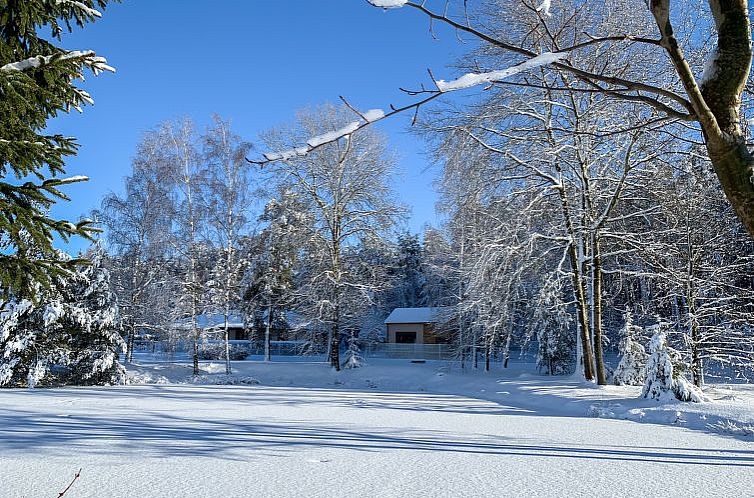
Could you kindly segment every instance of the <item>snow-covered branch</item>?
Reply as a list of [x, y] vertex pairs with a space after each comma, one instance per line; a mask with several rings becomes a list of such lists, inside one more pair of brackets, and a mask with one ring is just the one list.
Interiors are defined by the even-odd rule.
[[37, 56], [6, 64], [0, 67], [0, 71], [6, 72], [19, 71], [23, 71], [34, 68], [38, 68], [58, 62], [80, 59], [80, 62], [88, 67], [97, 75], [103, 71], [115, 72], [115, 68], [107, 64], [107, 60], [103, 57], [97, 56], [94, 51], [76, 51], [66, 52], [45, 56]]

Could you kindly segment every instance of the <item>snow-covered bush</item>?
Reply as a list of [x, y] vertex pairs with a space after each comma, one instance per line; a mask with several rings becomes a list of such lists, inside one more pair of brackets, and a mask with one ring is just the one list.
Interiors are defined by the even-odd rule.
[[[35, 302], [10, 298], [0, 303], [0, 387], [26, 386], [31, 387], [67, 384], [80, 385], [95, 385], [121, 383], [125, 382], [125, 370], [119, 362], [119, 354], [125, 350], [125, 344], [119, 332], [120, 327], [116, 297], [110, 290], [108, 272], [100, 266], [101, 259], [96, 253], [90, 265], [79, 267], [68, 276], [54, 276], [51, 288], [38, 287]], [[66, 257], [65, 253], [59, 253], [58, 258]]]
[[365, 365], [365, 361], [361, 353], [355, 336], [352, 333], [348, 340], [348, 348], [345, 354], [346, 358], [342, 368], [348, 369], [359, 368]]
[[619, 350], [621, 354], [621, 359], [613, 375], [613, 381], [615, 385], [643, 385], [646, 378], [645, 368], [648, 356], [643, 345], [639, 342], [643, 334], [643, 328], [634, 324], [630, 311], [627, 311], [624, 316], [624, 325], [620, 332]]
[[678, 352], [667, 345], [666, 334], [663, 328], [665, 324], [658, 324], [647, 329], [653, 333], [649, 346], [650, 353], [645, 370], [646, 379], [640, 396], [664, 401], [675, 399], [686, 401], [701, 402], [707, 400], [702, 392], [687, 380], [683, 373], [684, 369]]
[[562, 281], [555, 279], [548, 279], [540, 290], [534, 305], [532, 325], [534, 334], [537, 340], [537, 365], [539, 369], [550, 375], [566, 375], [574, 372], [575, 362], [575, 335], [572, 328], [572, 319], [568, 309], [568, 305], [563, 298]]

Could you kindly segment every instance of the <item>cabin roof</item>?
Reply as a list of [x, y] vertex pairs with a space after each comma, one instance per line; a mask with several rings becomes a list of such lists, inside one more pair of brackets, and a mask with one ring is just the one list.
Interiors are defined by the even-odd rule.
[[438, 321], [438, 317], [443, 308], [435, 307], [423, 307], [419, 308], [395, 308], [384, 321], [385, 324], [406, 323], [434, 323]]

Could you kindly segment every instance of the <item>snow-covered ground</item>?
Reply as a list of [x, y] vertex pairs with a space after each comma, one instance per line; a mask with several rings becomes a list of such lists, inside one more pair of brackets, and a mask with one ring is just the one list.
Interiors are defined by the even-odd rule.
[[321, 363], [236, 362], [234, 376], [224, 377], [222, 363], [202, 363], [208, 374], [191, 384], [188, 364], [145, 363], [131, 369], [135, 379], [160, 383], [102, 388], [75, 388], [40, 390], [7, 390], [0, 392], [0, 497], [57, 496], [80, 467], [83, 471], [65, 498], [105, 496], [127, 497], [356, 496], [677, 496], [742, 496], [750, 493], [754, 482], [754, 390], [747, 386], [716, 387], [707, 394], [717, 401], [700, 404], [659, 404], [635, 399], [638, 388], [598, 388], [570, 379], [542, 377], [517, 370], [510, 372], [463, 372], [438, 361], [415, 365], [405, 360], [372, 360], [366, 368], [335, 373]]

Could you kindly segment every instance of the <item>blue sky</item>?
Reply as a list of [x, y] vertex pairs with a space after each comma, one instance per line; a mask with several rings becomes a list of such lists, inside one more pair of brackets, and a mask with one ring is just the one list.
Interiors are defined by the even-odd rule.
[[[453, 32], [436, 25], [436, 40], [429, 33], [427, 19], [412, 9], [385, 11], [371, 7], [363, 0], [127, 0], [109, 7], [101, 20], [62, 39], [66, 49], [94, 49], [117, 68], [117, 73], [88, 78], [83, 85], [97, 101], [81, 114], [64, 115], [50, 122], [49, 130], [77, 137], [82, 145], [79, 155], [68, 160], [67, 173], [89, 175], [90, 183], [68, 187], [73, 202], [56, 205], [54, 215], [74, 219], [97, 207], [104, 193], [122, 191], [122, 179], [130, 170], [130, 161], [142, 133], [163, 120], [190, 115], [203, 129], [213, 112], [231, 120], [236, 132], [255, 143], [259, 132], [272, 126], [293, 120], [296, 109], [336, 100], [342, 94], [361, 110], [409, 102], [397, 87], [416, 87], [427, 80], [427, 67], [440, 77], [456, 74], [448, 67], [467, 47], [459, 44]], [[389, 138], [391, 146], [398, 152], [401, 177], [396, 185], [401, 199], [413, 209], [407, 228], [418, 232], [425, 223], [435, 223], [433, 182], [438, 170], [429, 164], [424, 143], [410, 132], [410, 114], [377, 125]], [[79, 241], [68, 248], [74, 251], [83, 245]]]

